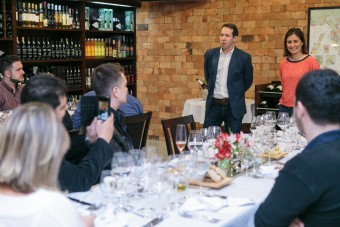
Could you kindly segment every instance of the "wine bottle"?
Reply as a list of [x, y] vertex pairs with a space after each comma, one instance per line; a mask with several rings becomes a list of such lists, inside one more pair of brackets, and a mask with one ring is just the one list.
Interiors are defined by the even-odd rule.
[[197, 81], [200, 85], [202, 89], [207, 89], [208, 87], [208, 85], [207, 84], [202, 82], [201, 80], [197, 78], [196, 81], [197, 79]]
[[22, 26], [23, 18], [22, 12], [23, 14], [22, 2], [18, 1], [17, 6], [17, 15], [18, 13], [17, 24], [18, 26]]
[[32, 60], [33, 58], [33, 49], [31, 43], [29, 39], [29, 37], [26, 38], [27, 52], [27, 58], [28, 60]]
[[22, 60], [22, 50], [21, 43], [19, 41], [19, 37], [17, 37], [17, 54]]
[[37, 50], [38, 50], [35, 39], [34, 38], [33, 36], [31, 40], [32, 40], [32, 58], [33, 60], [37, 60], [38, 58], [38, 54]]
[[282, 92], [282, 85], [280, 84], [276, 86], [275, 87], [273, 91], [276, 92]]
[[39, 38], [36, 39], [37, 54], [37, 59], [41, 60], [42, 58], [42, 50], [41, 43]]
[[45, 15], [44, 14], [43, 4], [42, 1], [39, 5], [39, 16], [38, 27], [41, 28], [44, 26], [44, 19]]
[[21, 40], [21, 54], [22, 58], [20, 59], [24, 60], [27, 60], [27, 48], [24, 37], [22, 37]]
[[273, 84], [271, 84], [267, 86], [265, 90], [265, 91], [269, 92], [273, 92], [273, 91], [275, 87]]
[[260, 103], [259, 107], [262, 108], [268, 108], [268, 102], [265, 100], [264, 100]]

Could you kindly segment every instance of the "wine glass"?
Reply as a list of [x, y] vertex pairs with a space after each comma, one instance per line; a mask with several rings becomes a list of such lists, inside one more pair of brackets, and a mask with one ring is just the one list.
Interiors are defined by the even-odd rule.
[[282, 141], [286, 140], [285, 139], [285, 133], [287, 126], [288, 128], [289, 122], [289, 114], [286, 112], [279, 112], [278, 114], [277, 121], [277, 125], [281, 128], [283, 132], [282, 137]]
[[204, 158], [209, 158], [209, 149], [211, 146], [209, 142], [208, 143], [209, 136], [209, 132], [208, 128], [201, 128], [200, 130], [203, 136], [203, 145], [202, 147]]
[[256, 136], [257, 127], [256, 122], [257, 124], [257, 117], [255, 116], [254, 115], [251, 121], [250, 130], [253, 135]]
[[188, 141], [188, 147], [191, 152], [195, 152], [197, 156], [198, 157], [203, 158], [202, 145], [203, 147], [203, 136], [201, 132], [202, 131], [196, 130], [191, 130], [189, 134]]
[[187, 130], [186, 125], [182, 124], [178, 124], [176, 127], [176, 145], [181, 154], [185, 148], [187, 141]]
[[265, 116], [264, 114], [265, 124], [268, 128], [268, 129], [273, 128], [274, 128], [276, 121], [276, 115], [275, 111], [266, 111]]
[[208, 142], [209, 142], [211, 146], [213, 146], [215, 142], [219, 135], [220, 136], [222, 132], [221, 129], [221, 127], [217, 126], [211, 126], [209, 127], [208, 128]]
[[277, 142], [276, 132], [275, 128], [271, 128], [264, 134], [263, 135], [263, 150], [268, 152], [268, 162], [267, 166], [272, 166], [271, 159], [271, 150], [276, 146]]

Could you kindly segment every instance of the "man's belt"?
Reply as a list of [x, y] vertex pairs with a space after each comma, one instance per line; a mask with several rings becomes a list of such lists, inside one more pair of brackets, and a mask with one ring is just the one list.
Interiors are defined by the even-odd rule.
[[212, 102], [213, 104], [222, 105], [227, 105], [229, 102], [229, 98], [220, 99], [214, 98], [213, 97]]

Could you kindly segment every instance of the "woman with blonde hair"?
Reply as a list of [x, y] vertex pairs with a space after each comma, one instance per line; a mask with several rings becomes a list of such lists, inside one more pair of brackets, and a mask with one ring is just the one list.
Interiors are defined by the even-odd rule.
[[61, 161], [70, 143], [68, 135], [61, 122], [58, 121], [55, 112], [46, 104], [33, 102], [18, 107], [6, 121], [0, 130], [0, 226], [4, 226], [8, 227], [15, 226], [71, 226], [73, 227], [85, 225], [72, 203], [63, 195], [58, 191], [57, 178]]

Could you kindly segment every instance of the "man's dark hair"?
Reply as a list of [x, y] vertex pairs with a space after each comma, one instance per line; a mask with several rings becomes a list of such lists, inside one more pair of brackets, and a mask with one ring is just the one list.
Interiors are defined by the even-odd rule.
[[109, 63], [105, 63], [96, 67], [92, 75], [92, 85], [93, 89], [98, 96], [110, 96], [111, 89], [115, 86], [119, 86], [122, 80], [121, 79], [121, 73], [124, 73], [124, 70], [120, 64]]
[[16, 55], [7, 55], [1, 58], [0, 72], [4, 75], [5, 71], [7, 70], [11, 71], [13, 67], [12, 65], [14, 62], [21, 61], [20, 57], [19, 57]]
[[225, 27], [232, 29], [234, 31], [232, 33], [233, 37], [238, 36], [238, 29], [236, 25], [231, 23], [226, 23], [228, 24], [224, 24], [221, 28], [221, 29]]
[[321, 125], [329, 123], [336, 124], [340, 124], [340, 77], [338, 73], [332, 70], [328, 69], [318, 70], [312, 71], [303, 76], [299, 82], [296, 89], [296, 102], [299, 101], [305, 106], [310, 116], [314, 122]]
[[24, 87], [22, 91], [21, 98], [21, 104], [28, 103], [28, 102], [37, 101], [45, 103], [51, 105], [54, 109], [60, 105], [60, 97], [66, 96], [66, 86], [65, 81], [50, 74], [45, 73], [41, 73], [41, 74], [31, 77]]
[[288, 37], [295, 34], [300, 39], [303, 44], [301, 48], [302, 53], [304, 54], [308, 54], [307, 45], [305, 39], [304, 34], [300, 28], [297, 28], [293, 27], [295, 28], [290, 28], [287, 32], [284, 39], [284, 56], [286, 56], [286, 57], [291, 55], [289, 51], [288, 50], [287, 45], [287, 41]]

